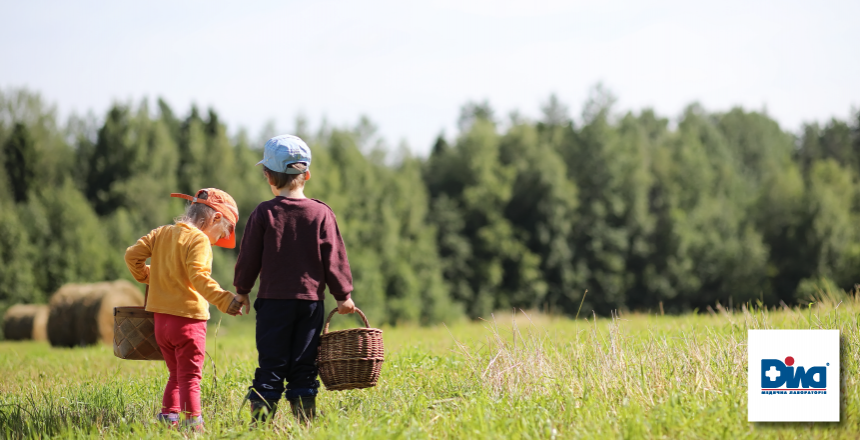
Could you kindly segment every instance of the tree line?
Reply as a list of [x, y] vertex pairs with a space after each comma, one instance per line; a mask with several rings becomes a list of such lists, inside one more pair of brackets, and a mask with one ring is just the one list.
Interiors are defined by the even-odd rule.
[[[573, 316], [581, 309], [607, 315], [612, 309], [686, 311], [719, 303], [758, 301], [768, 305], [795, 304], [826, 290], [850, 290], [860, 278], [860, 150], [860, 118], [806, 124], [796, 133], [784, 129], [765, 113], [738, 108], [712, 113], [693, 103], [672, 121], [649, 110], [620, 112], [611, 93], [597, 86], [576, 120], [555, 96], [545, 102], [540, 120], [528, 120], [516, 114], [501, 119], [485, 101], [463, 105], [454, 137], [439, 136], [428, 157], [415, 157], [405, 149], [389, 152], [366, 117], [353, 127], [322, 126], [313, 131], [299, 118], [293, 131], [307, 141], [314, 152], [313, 175], [305, 193], [330, 205], [338, 216], [355, 278], [356, 302], [378, 322], [437, 322], [462, 316], [481, 317], [503, 308], [538, 308]], [[123, 259], [125, 248], [153, 228], [168, 223], [184, 209], [181, 201], [167, 197], [172, 192], [191, 193], [200, 187], [218, 187], [232, 194], [240, 206], [239, 235], [252, 208], [272, 196], [257, 163], [263, 143], [241, 130], [232, 137], [214, 109], [178, 115], [163, 101], [113, 105], [104, 116], [74, 116], [59, 122], [56, 110], [37, 93], [15, 88], [0, 93], [0, 310], [19, 302], [43, 303], [64, 283], [129, 278]], [[213, 273], [222, 285], [231, 289], [236, 251], [216, 248]]]

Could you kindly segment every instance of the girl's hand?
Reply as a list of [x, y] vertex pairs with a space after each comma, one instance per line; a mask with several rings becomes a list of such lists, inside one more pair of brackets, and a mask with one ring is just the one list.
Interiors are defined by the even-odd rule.
[[337, 301], [338, 309], [338, 314], [351, 314], [355, 312], [355, 305], [351, 298], [344, 301]]

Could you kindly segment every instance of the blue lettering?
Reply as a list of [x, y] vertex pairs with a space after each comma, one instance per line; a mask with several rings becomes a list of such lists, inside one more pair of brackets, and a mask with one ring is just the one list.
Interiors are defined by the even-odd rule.
[[786, 366], [782, 361], [775, 359], [762, 359], [761, 364], [761, 378], [762, 388], [778, 388], [784, 385], [789, 389], [806, 388], [826, 388], [826, 368], [822, 366], [813, 367], [806, 371], [804, 367], [797, 367], [797, 368]]
[[761, 364], [761, 378], [762, 388], [779, 388], [787, 381], [790, 376], [793, 376], [793, 368], [786, 367], [782, 361], [774, 359], [762, 359]]
[[[802, 380], [804, 388], [826, 388], [826, 368], [821, 366], [817, 366], [809, 369], [804, 376]], [[815, 381], [815, 375], [818, 374], [819, 380]]]
[[789, 370], [789, 375], [786, 381], [786, 388], [798, 388], [800, 384], [801, 379], [805, 378], [804, 367], [797, 367], [796, 372], [794, 367], [785, 367]]

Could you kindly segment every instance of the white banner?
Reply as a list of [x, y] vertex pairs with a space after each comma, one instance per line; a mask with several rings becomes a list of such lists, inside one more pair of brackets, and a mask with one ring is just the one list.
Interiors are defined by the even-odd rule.
[[838, 422], [840, 418], [840, 397], [839, 330], [748, 330], [748, 422]]

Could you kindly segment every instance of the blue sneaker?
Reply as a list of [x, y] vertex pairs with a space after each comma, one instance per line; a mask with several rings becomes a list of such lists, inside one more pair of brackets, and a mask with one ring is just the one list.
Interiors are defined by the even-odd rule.
[[163, 423], [169, 425], [170, 427], [174, 427], [178, 426], [179, 422], [179, 415], [176, 413], [172, 413], [166, 414], [160, 413], [156, 415], [156, 422]]
[[189, 429], [196, 432], [204, 432], [204, 421], [201, 414], [201, 416], [198, 416], [185, 419], [182, 423], [183, 428]]

